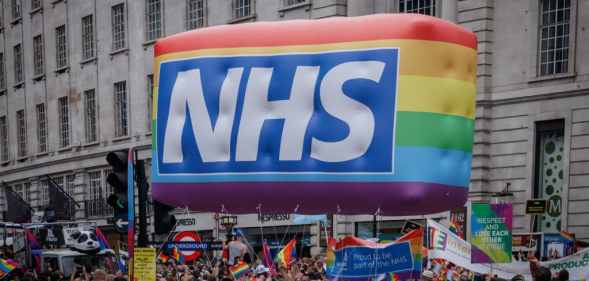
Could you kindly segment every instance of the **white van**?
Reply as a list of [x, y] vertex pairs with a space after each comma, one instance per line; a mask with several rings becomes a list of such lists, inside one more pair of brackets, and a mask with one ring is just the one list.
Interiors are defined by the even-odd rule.
[[[84, 267], [91, 272], [97, 269], [106, 269], [111, 266], [117, 271], [117, 260], [114, 251], [109, 249], [102, 251], [95, 255], [88, 255], [68, 249], [49, 249], [47, 250], [43, 250], [41, 257], [42, 270], [45, 271], [50, 267], [58, 270], [64, 274], [64, 276], [68, 277], [77, 271], [81, 271], [83, 266]], [[120, 253], [125, 257], [126, 253]]]

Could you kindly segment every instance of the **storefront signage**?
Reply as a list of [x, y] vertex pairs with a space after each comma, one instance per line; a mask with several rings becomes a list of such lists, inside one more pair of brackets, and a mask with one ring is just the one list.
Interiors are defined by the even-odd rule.
[[258, 214], [258, 221], [264, 223], [264, 222], [273, 221], [286, 221], [290, 220], [290, 214]]
[[177, 221], [177, 225], [180, 226], [195, 226], [196, 224], [196, 219], [194, 218], [185, 218], [183, 219], [178, 219]]
[[540, 199], [536, 200], [527, 200], [526, 203], [526, 214], [544, 214], [546, 211], [546, 200]]

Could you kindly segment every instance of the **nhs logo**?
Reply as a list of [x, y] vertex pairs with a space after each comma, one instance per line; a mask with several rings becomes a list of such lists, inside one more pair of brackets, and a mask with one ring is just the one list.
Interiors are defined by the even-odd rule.
[[299, 174], [315, 179], [327, 174], [368, 173], [393, 173], [395, 119], [399, 53], [397, 48], [381, 48], [360, 50], [225, 56], [204, 56], [164, 61], [160, 63], [157, 108], [156, 146], [158, 175], [197, 175]]

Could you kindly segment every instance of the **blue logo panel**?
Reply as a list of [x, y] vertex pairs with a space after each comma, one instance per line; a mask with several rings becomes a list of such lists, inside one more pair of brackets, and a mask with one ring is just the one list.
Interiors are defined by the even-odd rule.
[[[157, 157], [155, 159], [159, 175], [247, 174], [254, 173], [393, 173], [394, 136], [398, 67], [398, 49], [389, 48], [338, 52], [220, 57], [202, 57], [164, 62], [160, 65], [156, 136]], [[269, 119], [264, 121], [260, 132], [256, 159], [248, 161], [237, 160], [236, 154], [239, 131], [243, 121], [244, 103], [246, 92], [252, 69], [263, 68], [273, 70], [266, 97], [268, 101], [286, 101], [290, 99], [294, 78], [298, 67], [318, 67], [317, 83], [312, 87], [313, 113], [303, 134], [302, 152], [300, 160], [279, 160], [282, 139], [292, 137], [284, 133], [285, 119]], [[184, 127], [179, 131], [173, 133], [181, 134], [182, 161], [178, 163], [163, 162], [164, 145], [172, 95], [179, 73], [194, 70], [199, 70], [202, 83], [202, 91], [209, 119], [201, 122], [209, 122], [214, 127], [218, 120], [220, 105], [220, 92], [229, 70], [236, 68], [243, 69], [237, 93], [235, 117], [232, 123], [228, 161], [204, 161], [194, 134], [190, 114], [196, 114], [190, 111], [187, 105]], [[327, 73], [335, 67], [349, 62], [379, 62], [384, 66], [379, 80], [375, 81], [361, 78], [349, 79], [342, 84], [341, 90], [346, 97], [369, 109], [373, 116], [374, 126], [373, 135], [368, 147], [362, 155], [343, 161], [321, 161], [312, 155], [312, 144], [314, 139], [324, 142], [336, 142], [344, 140], [350, 133], [350, 126], [347, 121], [337, 117], [325, 108], [326, 99], [322, 97], [321, 86]]]

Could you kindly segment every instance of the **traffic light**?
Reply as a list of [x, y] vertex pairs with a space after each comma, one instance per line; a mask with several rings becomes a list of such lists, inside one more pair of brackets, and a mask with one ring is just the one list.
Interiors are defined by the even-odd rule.
[[108, 197], [107, 202], [114, 210], [114, 218], [125, 217], [128, 211], [127, 192], [128, 176], [127, 178], [128, 152], [126, 151], [117, 151], [115, 152], [111, 152], [107, 154], [106, 159], [109, 164], [112, 168], [112, 172], [108, 174], [107, 179], [108, 184], [113, 188], [113, 193]]
[[176, 224], [176, 219], [170, 212], [174, 210], [174, 208], [164, 204], [157, 201], [153, 201], [154, 217], [154, 229], [156, 234], [166, 234], [172, 231]]

